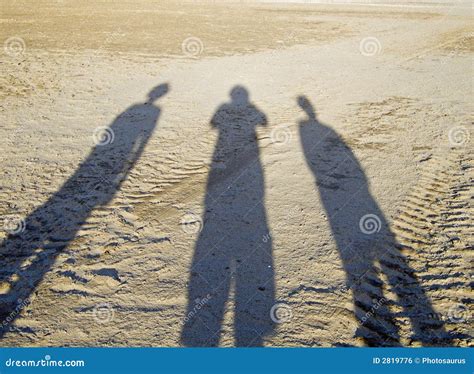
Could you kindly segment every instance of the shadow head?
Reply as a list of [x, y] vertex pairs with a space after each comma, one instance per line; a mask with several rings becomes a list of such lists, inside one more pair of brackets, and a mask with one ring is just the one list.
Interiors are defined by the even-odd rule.
[[151, 103], [157, 100], [161, 97], [168, 93], [170, 87], [168, 83], [164, 83], [157, 86], [151, 90], [148, 94], [148, 101]]
[[316, 120], [316, 113], [312, 104], [309, 99], [305, 96], [301, 95], [302, 96], [298, 96], [297, 101], [298, 105], [304, 110], [310, 119], [315, 120]]
[[230, 96], [233, 102], [237, 104], [244, 104], [248, 103], [249, 99], [249, 94], [246, 88], [242, 86], [238, 85], [238, 86], [233, 87], [231, 91], [230, 92]]

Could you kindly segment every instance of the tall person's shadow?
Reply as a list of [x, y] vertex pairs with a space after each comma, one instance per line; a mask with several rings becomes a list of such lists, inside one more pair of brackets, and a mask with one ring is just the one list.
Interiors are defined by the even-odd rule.
[[[339, 253], [346, 276], [347, 286], [352, 292], [355, 314], [359, 324], [357, 335], [363, 338], [368, 345], [401, 345], [399, 327], [394, 319], [395, 315], [391, 308], [402, 309], [398, 317], [408, 317], [411, 323], [412, 338], [426, 345], [447, 344], [450, 340], [449, 335], [445, 332], [441, 321], [434, 319], [435, 311], [404, 256], [396, 249], [399, 247], [384, 215], [369, 190], [369, 183], [359, 162], [349, 147], [334, 130], [318, 121], [313, 106], [306, 97], [300, 96], [297, 102], [309, 118], [300, 123], [300, 137], [307, 163], [314, 175], [320, 198], [325, 210]], [[398, 297], [395, 306], [385, 295], [384, 288], [392, 291]], [[381, 274], [389, 281], [384, 285]]]
[[274, 324], [270, 317], [270, 311], [274, 303], [275, 291], [271, 240], [269, 232], [264, 204], [264, 179], [256, 133], [256, 126], [266, 126], [266, 116], [253, 104], [249, 101], [247, 89], [236, 85], [231, 92], [231, 101], [220, 106], [211, 121], [211, 126], [218, 130], [218, 138], [212, 160], [211, 168], [208, 179], [202, 230], [196, 243], [190, 274], [188, 290], [188, 304], [181, 339], [183, 344], [189, 346], [217, 346], [220, 339], [223, 319], [232, 289], [234, 290], [234, 337], [236, 346], [261, 346], [265, 336], [273, 332]]
[[146, 102], [132, 106], [118, 116], [111, 125], [95, 133], [96, 145], [85, 160], [68, 180], [42, 205], [33, 211], [24, 221], [24, 231], [17, 235], [11, 234], [0, 244], [0, 285], [7, 291], [0, 294], [0, 320], [4, 321], [0, 328], [0, 337], [4, 335], [18, 314], [18, 305], [24, 304], [44, 276], [51, 268], [57, 256], [70, 244], [94, 208], [108, 204], [141, 155], [156, 126], [161, 109], [153, 103], [168, 92], [168, 84], [161, 84], [151, 91]]

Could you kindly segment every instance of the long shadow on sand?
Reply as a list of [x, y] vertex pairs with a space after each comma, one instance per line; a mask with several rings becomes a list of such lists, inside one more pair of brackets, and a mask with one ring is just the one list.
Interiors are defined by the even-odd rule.
[[132, 106], [118, 116], [110, 126], [102, 130], [96, 140], [96, 145], [87, 158], [77, 170], [49, 200], [30, 214], [25, 220], [25, 229], [21, 234], [8, 236], [0, 246], [0, 284], [8, 285], [8, 291], [0, 295], [0, 337], [3, 336], [17, 316], [20, 306], [24, 304], [44, 276], [50, 269], [58, 254], [68, 246], [94, 208], [107, 204], [113, 197], [141, 155], [156, 126], [160, 113], [160, 108], [153, 103], [168, 92], [168, 84], [161, 84], [151, 91], [147, 102]]
[[[234, 336], [236, 346], [263, 346], [263, 338], [274, 330], [274, 325], [269, 312], [274, 303], [275, 291], [273, 268], [272, 247], [264, 204], [264, 179], [256, 133], [256, 126], [266, 126], [266, 116], [253, 104], [249, 101], [247, 89], [236, 85], [231, 92], [231, 101], [220, 106], [211, 121], [211, 126], [218, 130], [218, 138], [213, 157], [206, 190], [203, 228], [196, 243], [190, 274], [188, 293], [188, 305], [181, 337], [182, 344], [189, 346], [218, 346], [226, 304], [234, 302]], [[229, 300], [230, 290], [234, 289], [234, 298]]]
[[[347, 287], [352, 291], [355, 314], [359, 324], [357, 335], [363, 338], [368, 345], [375, 346], [385, 345], [394, 346], [401, 345], [399, 329], [394, 320], [395, 315], [390, 309], [394, 303], [384, 296], [383, 287], [390, 289], [398, 298], [395, 307], [402, 310], [397, 316], [406, 317], [411, 321], [412, 338], [426, 345], [450, 345], [450, 339], [439, 319], [434, 319], [435, 311], [404, 256], [397, 249], [399, 247], [380, 208], [370, 192], [368, 181], [360, 164], [351, 150], [334, 130], [318, 121], [313, 106], [306, 97], [300, 96], [297, 102], [309, 117], [300, 123], [300, 137], [307, 163], [314, 175], [322, 204], [323, 204], [346, 273]], [[383, 273], [389, 283], [384, 285], [381, 277]]]

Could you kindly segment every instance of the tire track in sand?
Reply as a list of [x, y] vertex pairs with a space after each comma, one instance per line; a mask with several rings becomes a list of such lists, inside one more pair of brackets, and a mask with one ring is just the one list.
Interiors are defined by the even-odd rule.
[[420, 283], [432, 301], [438, 313], [434, 316], [430, 316], [431, 321], [426, 321], [427, 325], [432, 325], [439, 321], [443, 321], [446, 329], [454, 338], [464, 338], [457, 343], [464, 345], [467, 337], [472, 336], [472, 291], [471, 287], [474, 226], [472, 226], [474, 173], [473, 158], [461, 149], [453, 149], [445, 155], [434, 157], [428, 161], [419, 182], [402, 205], [397, 217], [393, 222], [392, 227], [401, 251], [415, 271]]

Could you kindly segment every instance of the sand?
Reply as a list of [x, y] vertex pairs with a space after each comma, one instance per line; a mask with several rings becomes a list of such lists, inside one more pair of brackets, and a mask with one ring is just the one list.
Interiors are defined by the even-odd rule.
[[374, 4], [300, 4], [181, 2], [131, 1], [37, 1], [33, 7], [22, 1], [2, 1], [0, 33], [2, 43], [0, 94], [0, 229], [0, 321], [2, 346], [465, 346], [472, 345], [472, 260], [473, 238], [472, 77], [473, 29], [470, 2], [390, 2]]

